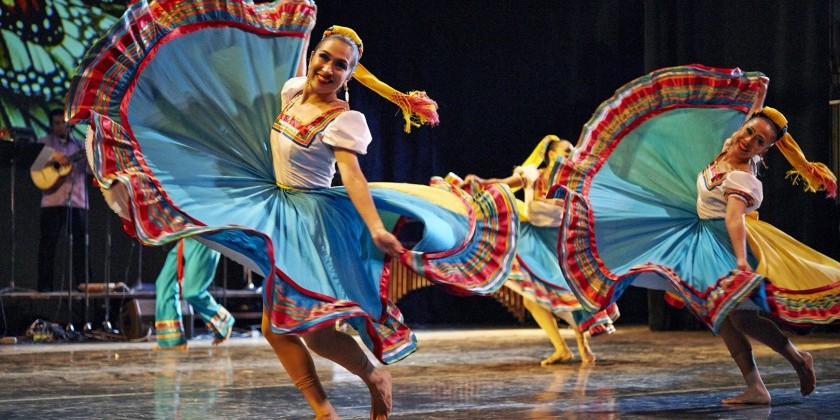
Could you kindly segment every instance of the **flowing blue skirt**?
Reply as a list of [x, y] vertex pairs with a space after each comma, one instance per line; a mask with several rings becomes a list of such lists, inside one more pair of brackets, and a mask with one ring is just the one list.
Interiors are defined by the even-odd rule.
[[[771, 229], [760, 222], [747, 218], [749, 240], [748, 259], [757, 272], [737, 271], [733, 248], [723, 219], [700, 219], [696, 210], [696, 176], [719, 154], [726, 139], [740, 127], [758, 95], [761, 73], [745, 73], [737, 69], [717, 69], [697, 65], [662, 69], [628, 83], [598, 108], [583, 130], [576, 155], [561, 168], [558, 184], [549, 196], [561, 199], [564, 216], [558, 247], [562, 269], [582, 305], [594, 311], [615, 302], [629, 285], [666, 290], [669, 302], [686, 306], [715, 333], [728, 313], [737, 306], [759, 308], [792, 323], [831, 323], [840, 316], [840, 270], [837, 263], [790, 239], [780, 248], [804, 250], [786, 260], [765, 257], [782, 242], [770, 244]], [[818, 282], [807, 290], [791, 290], [780, 286], [788, 279], [773, 276], [778, 266], [805, 259], [816, 261], [811, 266], [823, 265]]]
[[[255, 5], [247, 1], [226, 0], [184, 2], [166, 1], [132, 3], [122, 21], [89, 51], [72, 86], [68, 114], [73, 120], [90, 122], [90, 158], [97, 181], [123, 216], [126, 230], [147, 245], [161, 245], [189, 235], [265, 277], [265, 303], [274, 333], [301, 334], [346, 318], [381, 362], [392, 363], [415, 351], [416, 340], [387, 294], [391, 260], [377, 249], [344, 187], [302, 191], [275, 184], [269, 137], [270, 127], [279, 111], [281, 86], [295, 74], [305, 39], [314, 24], [314, 5], [298, 2]], [[421, 239], [398, 260], [431, 280], [459, 293], [490, 294], [501, 286], [510, 269], [516, 247], [518, 218], [509, 189], [495, 188], [478, 197], [466, 197], [455, 191], [401, 184], [373, 184], [370, 191], [385, 225], [397, 233], [404, 222], [415, 219], [424, 225]]]

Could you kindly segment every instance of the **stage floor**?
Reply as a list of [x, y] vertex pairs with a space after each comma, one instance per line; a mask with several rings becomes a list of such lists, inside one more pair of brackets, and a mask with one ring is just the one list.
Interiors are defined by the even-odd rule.
[[[761, 345], [756, 345], [756, 359], [773, 398], [773, 406], [722, 406], [720, 400], [741, 391], [743, 382], [720, 339], [707, 332], [650, 332], [646, 326], [623, 326], [612, 336], [592, 339], [592, 347], [600, 359], [593, 365], [567, 364], [541, 368], [538, 361], [552, 351], [541, 330], [528, 328], [500, 329], [416, 330], [421, 349], [389, 368], [394, 378], [394, 419], [544, 419], [555, 418], [620, 419], [658, 418], [663, 419], [725, 418], [730, 419], [840, 419], [840, 333], [824, 333], [792, 338], [799, 348], [814, 355], [818, 381], [815, 393], [802, 398], [795, 373], [784, 359]], [[0, 346], [0, 418], [119, 419], [312, 419], [308, 406], [283, 371], [268, 344], [260, 337], [234, 339], [215, 349], [208, 340], [192, 340], [188, 351], [153, 351], [153, 343], [16, 344]], [[368, 391], [357, 378], [322, 358], [315, 361], [333, 403], [344, 419], [368, 418]], [[575, 353], [573, 332], [561, 330]]]

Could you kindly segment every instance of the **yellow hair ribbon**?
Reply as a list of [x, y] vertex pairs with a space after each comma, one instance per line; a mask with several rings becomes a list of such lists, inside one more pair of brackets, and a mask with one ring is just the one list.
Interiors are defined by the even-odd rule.
[[[438, 107], [437, 103], [429, 97], [422, 91], [412, 91], [407, 94], [400, 92], [380, 80], [360, 63], [358, 63], [354, 72], [353, 77], [366, 87], [400, 107], [405, 121], [405, 132], [409, 134], [411, 127], [418, 127], [424, 124], [435, 126], [439, 124]], [[324, 37], [331, 35], [342, 35], [347, 37], [357, 44], [361, 58], [363, 50], [363, 43], [355, 31], [349, 28], [335, 25], [324, 32]]]
[[533, 150], [527, 159], [523, 162], [521, 166], [526, 166], [531, 165], [539, 167], [543, 162], [545, 158], [545, 154], [548, 147], [553, 141], [560, 141], [561, 139], [555, 135], [549, 134], [544, 137], [537, 145]]
[[784, 129], [788, 126], [788, 122], [784, 115], [779, 111], [774, 108], [770, 107], [764, 107], [756, 113], [760, 114], [769, 119], [780, 129]]
[[363, 43], [359, 36], [353, 29], [337, 25], [334, 25], [323, 32], [322, 39], [323, 39], [331, 35], [341, 35], [347, 37], [353, 41], [357, 45], [359, 52], [360, 58], [363, 53]]
[[805, 180], [805, 190], [810, 192], [825, 191], [827, 196], [831, 198], [835, 197], [837, 192], [836, 176], [831, 171], [825, 164], [818, 162], [808, 162], [798, 145], [788, 132], [782, 138], [775, 143], [784, 156], [794, 169], [787, 172], [786, 178], [792, 178], [793, 184], [797, 184], [801, 180]]
[[793, 184], [797, 184], [801, 180], [805, 180], [805, 190], [810, 192], [825, 191], [828, 197], [835, 197], [837, 192], [836, 177], [825, 164], [818, 162], [809, 162], [806, 158], [798, 145], [788, 131], [788, 121], [780, 111], [770, 107], [765, 107], [757, 113], [771, 120], [783, 134], [781, 138], [775, 142], [779, 149], [794, 169], [787, 172], [786, 178], [793, 178]]
[[[557, 135], [549, 134], [542, 139], [532, 151], [528, 157], [520, 166], [522, 167], [532, 165], [538, 167], [544, 162], [546, 151], [552, 142], [561, 140]], [[511, 190], [515, 192], [522, 188], [525, 185], [517, 187], [512, 187]]]

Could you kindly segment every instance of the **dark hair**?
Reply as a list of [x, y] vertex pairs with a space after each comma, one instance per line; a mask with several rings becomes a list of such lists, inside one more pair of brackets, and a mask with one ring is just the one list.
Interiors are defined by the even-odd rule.
[[543, 153], [543, 162], [537, 167], [540, 169], [547, 167], [554, 162], [549, 162], [549, 153], [556, 150], [559, 146], [562, 139], [558, 140], [551, 139], [548, 143]]
[[549, 162], [549, 152], [557, 150], [562, 142], [566, 142], [570, 144], [572, 143], [568, 140], [563, 138], [559, 138], [555, 140], [554, 139], [550, 140], [543, 154], [543, 162], [539, 166], [540, 169], [548, 166], [554, 162]]
[[558, 146], [559, 148], [560, 141], [558, 140], [550, 140], [543, 154], [543, 164], [547, 164], [549, 153], [550, 152], [556, 150]]
[[48, 117], [50, 121], [56, 116], [61, 116], [63, 120], [64, 114], [64, 110], [56, 108], [55, 109], [51, 109], [48, 114]]

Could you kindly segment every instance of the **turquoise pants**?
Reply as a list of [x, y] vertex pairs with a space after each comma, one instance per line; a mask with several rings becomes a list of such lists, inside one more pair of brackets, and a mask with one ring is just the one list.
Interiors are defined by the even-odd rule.
[[158, 347], [170, 347], [187, 344], [182, 318], [181, 297], [187, 302], [219, 339], [226, 339], [232, 330], [234, 319], [229, 312], [216, 301], [207, 289], [212, 284], [220, 257], [218, 252], [210, 249], [193, 239], [182, 239], [168, 254], [165, 262], [156, 280], [156, 293], [155, 326]]

